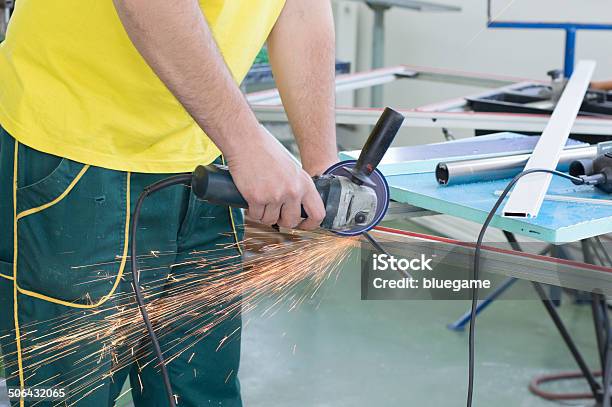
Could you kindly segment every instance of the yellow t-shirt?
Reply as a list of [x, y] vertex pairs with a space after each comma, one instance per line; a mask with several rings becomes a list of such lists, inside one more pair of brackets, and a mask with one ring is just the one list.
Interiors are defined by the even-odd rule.
[[[131, 42], [124, 29], [111, 0], [18, 0], [5, 41], [0, 46], [0, 124], [20, 142], [34, 149], [88, 164], [117, 170], [158, 173], [191, 171], [199, 164], [209, 164], [221, 153], [193, 120], [146, 63]], [[284, 0], [200, 0], [200, 4], [226, 62], [237, 83], [241, 82], [270, 32], [284, 5]]]

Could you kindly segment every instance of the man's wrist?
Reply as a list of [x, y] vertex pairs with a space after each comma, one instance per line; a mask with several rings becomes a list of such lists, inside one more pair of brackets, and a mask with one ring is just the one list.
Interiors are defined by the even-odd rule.
[[311, 161], [307, 160], [302, 160], [302, 166], [304, 170], [311, 176], [316, 176], [321, 175], [328, 169], [339, 161], [338, 157], [335, 155], [322, 159], [320, 158], [316, 160]]

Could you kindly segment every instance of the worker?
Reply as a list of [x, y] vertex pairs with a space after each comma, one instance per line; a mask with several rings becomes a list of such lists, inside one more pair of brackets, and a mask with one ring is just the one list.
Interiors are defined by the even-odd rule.
[[[329, 0], [165, 0], [63, 1], [19, 0], [0, 50], [0, 221], [2, 225], [0, 240], [0, 342], [9, 389], [45, 387], [65, 390], [67, 403], [88, 406], [114, 405], [128, 376], [136, 406], [165, 405], [165, 396], [159, 373], [144, 335], [139, 343], [113, 340], [112, 333], [68, 349], [59, 348], [53, 358], [37, 345], [53, 339], [70, 318], [89, 318], [90, 322], [111, 320], [128, 297], [134, 307], [127, 263], [129, 222], [133, 206], [143, 188], [171, 174], [190, 172], [198, 165], [225, 162], [249, 207], [247, 216], [264, 224], [313, 230], [323, 220], [326, 211], [311, 179], [337, 161], [334, 115], [334, 32]], [[179, 273], [209, 273], [210, 268], [181, 265], [210, 251], [238, 262], [243, 221], [242, 212], [197, 201], [187, 188], [178, 186], [158, 193], [144, 203], [137, 242], [142, 259], [142, 287], [157, 298], [170, 296]], [[176, 345], [191, 334], [194, 324], [173, 324], [159, 337], [175, 392], [181, 405], [241, 406], [238, 376], [241, 320], [237, 314], [203, 337]], [[238, 87], [266, 40], [274, 75], [300, 151], [301, 167], [259, 123]], [[123, 366], [126, 355], [140, 348], [147, 358]], [[35, 402], [26, 396], [14, 400], [23, 406]], [[300, 206], [304, 206], [309, 218], [302, 220]]]
[[606, 80], [602, 81], [597, 81], [591, 82], [590, 87], [590, 89], [604, 91], [612, 91], [612, 80]]

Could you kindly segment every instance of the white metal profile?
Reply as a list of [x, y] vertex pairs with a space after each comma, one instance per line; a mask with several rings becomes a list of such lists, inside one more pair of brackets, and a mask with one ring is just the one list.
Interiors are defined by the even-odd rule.
[[[573, 74], [569, 80], [543, 132], [526, 165], [524, 170], [537, 169], [545, 169], [554, 170], [557, 166], [561, 152], [566, 143], [582, 104], [596, 65], [594, 61], [579, 61]], [[530, 174], [519, 180], [511, 193], [503, 210], [504, 217], [537, 217], [552, 178], [551, 174], [538, 173]]]

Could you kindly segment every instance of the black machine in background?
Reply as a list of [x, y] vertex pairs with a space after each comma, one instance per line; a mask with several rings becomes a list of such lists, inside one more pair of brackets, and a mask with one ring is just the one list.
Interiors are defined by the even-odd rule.
[[[525, 86], [511, 89], [501, 89], [497, 92], [490, 92], [481, 96], [467, 97], [468, 106], [475, 112], [529, 114], [551, 115], [553, 111], [565, 85], [565, 80], [560, 77], [561, 71], [555, 70], [547, 72], [551, 78], [550, 84], [526, 84]], [[612, 92], [593, 90], [589, 90], [586, 94], [578, 116], [600, 117], [612, 120]], [[581, 134], [570, 134], [571, 138], [593, 144], [612, 140], [612, 136]], [[480, 129], [475, 131], [477, 136], [498, 132], [484, 129]], [[530, 132], [524, 134], [540, 134]]]

